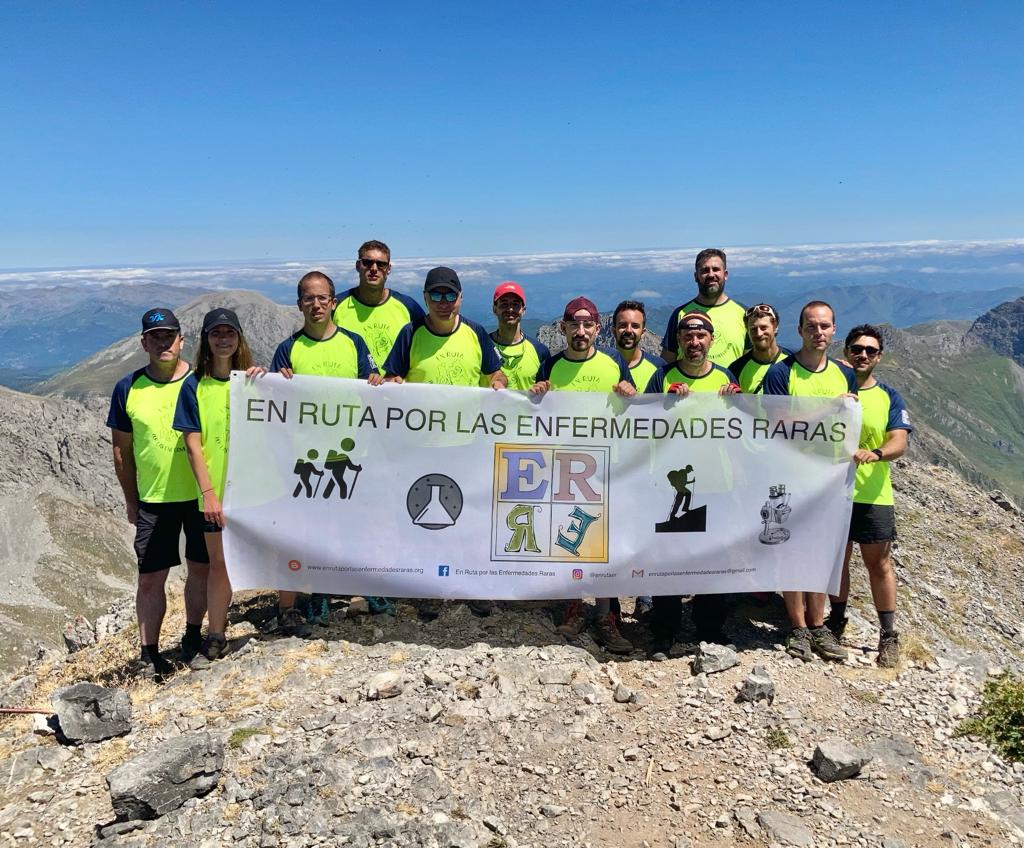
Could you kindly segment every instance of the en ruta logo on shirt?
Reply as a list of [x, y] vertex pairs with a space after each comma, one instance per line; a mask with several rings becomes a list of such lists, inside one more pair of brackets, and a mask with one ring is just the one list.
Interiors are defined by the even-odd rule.
[[522, 560], [602, 563], [608, 561], [608, 518], [609, 448], [590, 447], [496, 444], [495, 449], [491, 560]]

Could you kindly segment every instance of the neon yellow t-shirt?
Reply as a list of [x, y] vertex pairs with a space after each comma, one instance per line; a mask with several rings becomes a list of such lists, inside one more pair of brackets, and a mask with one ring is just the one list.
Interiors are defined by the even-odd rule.
[[745, 307], [733, 300], [727, 299], [724, 303], [712, 306], [704, 306], [694, 299], [680, 306], [671, 315], [662, 341], [663, 349], [675, 352], [678, 357], [678, 322], [686, 314], [692, 312], [700, 312], [708, 315], [714, 326], [714, 340], [707, 356], [714, 363], [726, 368], [741, 356], [749, 342], [746, 329], [745, 314]]
[[358, 289], [353, 287], [339, 300], [333, 315], [333, 320], [336, 325], [360, 336], [366, 344], [375, 362], [384, 363], [402, 327], [411, 322], [423, 319], [424, 313], [422, 306], [408, 296], [391, 289], [387, 298], [380, 304], [371, 306], [361, 302], [357, 297]]
[[[230, 412], [230, 384], [228, 379], [223, 380], [209, 376], [200, 378], [193, 372], [185, 381], [179, 397], [173, 425], [175, 429], [184, 433], [200, 432], [202, 451], [211, 482], [218, 499], [223, 500], [226, 475]], [[199, 500], [199, 509], [204, 510], [204, 498], [196, 482], [196, 495]]]

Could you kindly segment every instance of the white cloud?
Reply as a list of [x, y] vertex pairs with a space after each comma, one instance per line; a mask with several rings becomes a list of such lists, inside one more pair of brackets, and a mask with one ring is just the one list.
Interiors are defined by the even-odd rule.
[[[929, 273], [1024, 274], [1024, 238], [998, 241], [919, 241], [884, 243], [816, 244], [777, 246], [726, 246], [730, 268], [745, 274], [760, 273], [796, 278], [832, 274], [850, 275], [910, 271]], [[503, 279], [557, 275], [563, 272], [608, 271], [643, 268], [645, 282], [658, 275], [690, 276], [698, 246], [673, 249], [435, 257], [396, 257], [390, 283], [400, 290], [417, 291], [428, 269], [443, 264], [455, 268], [467, 287], [487, 287]], [[304, 260], [170, 265], [145, 267], [0, 270], [0, 286], [39, 287], [67, 284], [106, 286], [125, 283], [150, 283], [211, 288], [264, 288], [294, 284], [305, 270], [319, 269], [330, 275], [341, 288], [355, 283], [355, 273], [350, 259], [317, 259]], [[974, 268], [957, 267], [954, 261], [969, 258]], [[642, 297], [655, 297], [655, 289], [644, 287]]]
[[635, 298], [643, 298], [652, 299], [664, 297], [663, 293], [649, 289], [638, 289], [631, 293], [630, 297]]

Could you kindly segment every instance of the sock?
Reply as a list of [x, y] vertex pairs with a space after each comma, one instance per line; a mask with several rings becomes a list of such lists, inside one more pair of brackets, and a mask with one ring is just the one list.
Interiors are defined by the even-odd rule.
[[201, 642], [201, 624], [191, 624], [187, 623], [185, 629], [183, 641], [187, 643], [197, 643]]
[[846, 615], [847, 601], [832, 601], [829, 618], [834, 621], [840, 621], [845, 618]]
[[174, 666], [164, 658], [162, 656], [159, 651], [158, 645], [142, 645], [141, 656], [142, 660], [152, 665], [157, 674], [167, 674], [174, 670]]
[[894, 625], [895, 611], [879, 611], [878, 615], [880, 623], [881, 631], [886, 634], [892, 634], [894, 631]]

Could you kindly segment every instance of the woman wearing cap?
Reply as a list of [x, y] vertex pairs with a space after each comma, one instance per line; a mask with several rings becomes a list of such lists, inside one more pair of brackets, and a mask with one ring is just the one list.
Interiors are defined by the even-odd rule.
[[199, 491], [199, 508], [204, 518], [205, 541], [211, 558], [207, 584], [208, 634], [202, 650], [209, 660], [223, 655], [226, 648], [226, 623], [232, 592], [226, 568], [221, 531], [225, 524], [222, 502], [226, 471], [229, 427], [229, 377], [233, 370], [245, 371], [249, 377], [266, 373], [266, 369], [253, 365], [253, 358], [235, 313], [231, 310], [220, 308], [205, 315], [195, 370], [185, 380], [180, 394], [173, 424], [175, 429], [183, 432], [188, 457]]

